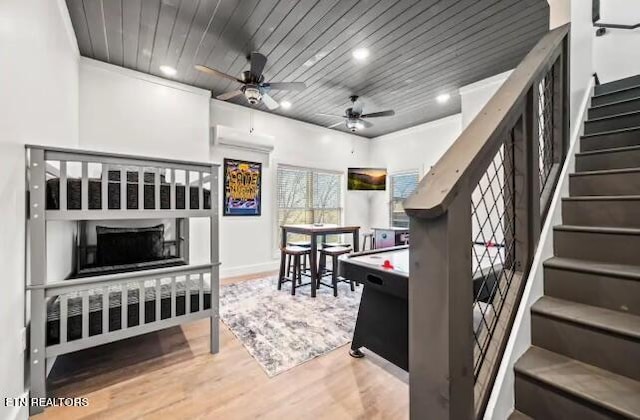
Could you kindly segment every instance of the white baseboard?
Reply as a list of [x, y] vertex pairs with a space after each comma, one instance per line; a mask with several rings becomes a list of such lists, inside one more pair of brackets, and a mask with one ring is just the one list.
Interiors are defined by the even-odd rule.
[[233, 277], [254, 274], [271, 271], [277, 270], [279, 267], [279, 260], [274, 260], [263, 263], [243, 266], [229, 267], [225, 268], [223, 264], [220, 271], [220, 276], [224, 278], [227, 277]]
[[558, 186], [552, 198], [547, 219], [541, 231], [540, 239], [522, 297], [494, 384], [488, 404], [484, 414], [484, 420], [500, 420], [507, 419], [515, 405], [515, 398], [514, 385], [515, 381], [514, 368], [515, 363], [520, 357], [531, 345], [530, 308], [537, 299], [543, 295], [543, 262], [553, 255], [553, 226], [561, 223], [561, 200], [563, 196], [568, 196], [568, 183], [569, 173], [573, 171], [575, 164], [575, 153], [579, 152], [579, 140], [587, 114], [594, 85], [594, 80], [592, 77], [590, 83], [580, 106], [579, 123], [576, 123], [571, 134], [569, 149], [567, 153], [567, 159], [561, 171], [558, 181]]

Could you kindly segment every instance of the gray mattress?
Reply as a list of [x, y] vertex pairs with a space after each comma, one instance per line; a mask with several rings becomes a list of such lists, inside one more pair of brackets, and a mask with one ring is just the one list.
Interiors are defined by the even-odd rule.
[[[79, 292], [67, 293], [67, 341], [72, 341], [82, 337], [82, 298]], [[102, 298], [103, 288], [88, 289], [89, 315], [89, 336], [102, 334]], [[121, 330], [122, 285], [108, 286], [108, 301], [109, 331]], [[60, 340], [60, 300], [58, 296], [50, 300], [47, 306], [47, 345], [58, 344]], [[127, 301], [127, 327], [139, 325], [139, 314], [140, 294], [138, 282], [132, 282], [128, 284]], [[156, 304], [155, 281], [146, 283], [144, 290], [144, 323], [154, 322], [156, 315]], [[171, 283], [162, 283], [160, 293], [161, 319], [171, 318]], [[184, 281], [176, 281], [176, 316], [186, 314], [186, 290]], [[199, 312], [199, 280], [188, 280], [190, 307], [191, 312]], [[211, 308], [211, 299], [210, 286], [207, 280], [203, 280], [203, 306], [205, 310]]]

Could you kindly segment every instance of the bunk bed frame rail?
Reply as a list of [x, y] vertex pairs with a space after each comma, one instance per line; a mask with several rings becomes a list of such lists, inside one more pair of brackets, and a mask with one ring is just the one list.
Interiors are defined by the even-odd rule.
[[[128, 155], [59, 148], [53, 148], [29, 145], [32, 165], [44, 165], [45, 171], [44, 187], [47, 181], [46, 176], [59, 178], [59, 209], [46, 209], [46, 219], [51, 220], [83, 220], [171, 218], [176, 216], [176, 211], [180, 211], [180, 217], [208, 217], [211, 209], [216, 203], [212, 202], [213, 193], [207, 201], [205, 184], [209, 183], [211, 193], [215, 187], [211, 181], [211, 174], [217, 171], [217, 165], [177, 160], [140, 157]], [[71, 164], [79, 164], [82, 170], [79, 175], [81, 186], [80, 194], [81, 208], [67, 209], [67, 203], [70, 192], [68, 191], [69, 169]], [[101, 169], [99, 198], [100, 208], [90, 207], [90, 165], [100, 165]], [[110, 200], [109, 187], [120, 184], [117, 196], [118, 208], [110, 208]], [[128, 203], [129, 187], [136, 185], [136, 208], [131, 208]], [[161, 206], [161, 188], [166, 186], [169, 190], [168, 206]], [[147, 206], [145, 191], [146, 186], [153, 187], [152, 207]], [[183, 203], [178, 202], [178, 190], [181, 186], [184, 190]], [[109, 173], [118, 173], [118, 181], [109, 180]], [[197, 189], [197, 199], [191, 201], [191, 189]], [[168, 173], [171, 181], [163, 181], [161, 171]], [[138, 178], [135, 182], [128, 181], [128, 175], [134, 173]], [[153, 175], [153, 181], [148, 183], [145, 175]], [[47, 162], [59, 162], [59, 167], [54, 167]], [[183, 176], [183, 182], [177, 181], [178, 174]]]

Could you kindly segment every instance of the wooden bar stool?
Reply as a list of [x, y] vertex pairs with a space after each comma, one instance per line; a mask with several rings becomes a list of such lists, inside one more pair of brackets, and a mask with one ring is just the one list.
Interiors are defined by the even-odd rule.
[[365, 251], [367, 248], [367, 239], [369, 239], [369, 250], [371, 250], [375, 249], [375, 237], [373, 232], [367, 232], [363, 234], [363, 238], [362, 251]]
[[[296, 288], [303, 286], [310, 285], [311, 282], [302, 284], [302, 268], [301, 257], [304, 258], [310, 256], [310, 248], [308, 248], [297, 246], [288, 246], [285, 248], [281, 249], [281, 260], [278, 281], [278, 290], [281, 290], [282, 284], [288, 281], [292, 282], [291, 291], [291, 295], [295, 295]], [[291, 261], [293, 258], [293, 274], [289, 277], [285, 276], [285, 259]]]
[[[306, 248], [311, 248], [311, 241], [292, 241], [287, 243], [287, 246], [296, 246]], [[309, 264], [309, 255], [305, 255], [302, 259], [303, 266], [302, 271], [303, 273], [307, 271]], [[287, 268], [287, 276], [291, 275], [292, 262], [290, 256], [287, 256], [287, 260], [286, 264]]]
[[[340, 242], [323, 242], [321, 245], [321, 249], [326, 249], [338, 247], [345, 248], [351, 248], [351, 244]], [[327, 255], [321, 252], [320, 254], [318, 271], [319, 275], [323, 275], [326, 271], [326, 259]]]
[[333, 293], [336, 298], [338, 294], [338, 283], [341, 282], [349, 283], [351, 291], [355, 291], [355, 284], [353, 281], [343, 278], [338, 275], [338, 264], [339, 262], [338, 257], [351, 252], [351, 247], [329, 247], [325, 248], [320, 251], [321, 255], [325, 257], [325, 262], [327, 256], [332, 257], [332, 270], [330, 271], [331, 279], [331, 284], [323, 283], [322, 281], [325, 276], [320, 276], [317, 285], [319, 289], [321, 284], [333, 288]]

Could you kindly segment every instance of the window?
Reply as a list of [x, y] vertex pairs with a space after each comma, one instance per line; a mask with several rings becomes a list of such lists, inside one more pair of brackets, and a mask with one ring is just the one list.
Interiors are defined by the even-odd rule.
[[[342, 188], [342, 173], [336, 172], [286, 166], [279, 166], [277, 172], [278, 195], [277, 200], [277, 214], [278, 246], [281, 233], [279, 227], [283, 224], [300, 224], [321, 223], [340, 224], [342, 220], [342, 206], [341, 202]], [[294, 238], [294, 234], [289, 236], [291, 240], [302, 240], [306, 238]]]
[[391, 175], [390, 179], [391, 189], [390, 214], [390, 225], [393, 227], [409, 227], [409, 219], [404, 210], [403, 205], [403, 201], [413, 193], [417, 187], [419, 180], [419, 174], [417, 170], [414, 171], [401, 173]]

